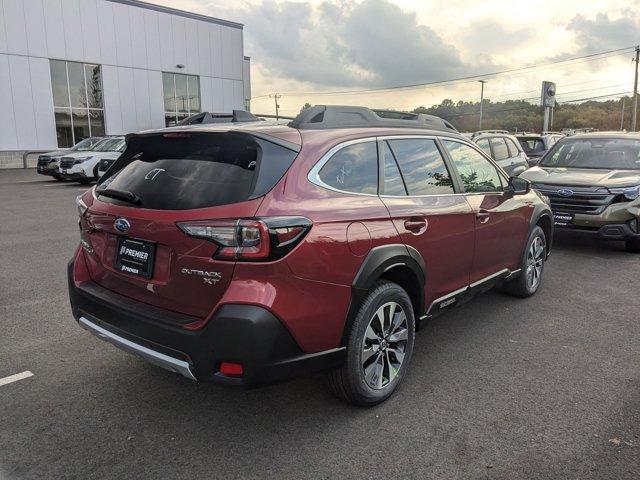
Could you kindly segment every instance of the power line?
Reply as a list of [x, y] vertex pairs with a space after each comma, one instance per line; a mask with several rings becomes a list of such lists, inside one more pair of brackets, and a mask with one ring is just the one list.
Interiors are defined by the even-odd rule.
[[[387, 87], [374, 88], [368, 89], [354, 90], [303, 92], [288, 92], [280, 95], [292, 97], [293, 96], [324, 96], [353, 95], [397, 90], [421, 88], [440, 86], [455, 83], [476, 81], [478, 79], [512, 73], [562, 64], [562, 66], [590, 61], [595, 61], [612, 56], [616, 56], [625, 54], [636, 47], [634, 46], [595, 53], [559, 60], [526, 66], [492, 72], [461, 77], [451, 79], [420, 83]], [[264, 95], [253, 97], [254, 99], [267, 97]]]

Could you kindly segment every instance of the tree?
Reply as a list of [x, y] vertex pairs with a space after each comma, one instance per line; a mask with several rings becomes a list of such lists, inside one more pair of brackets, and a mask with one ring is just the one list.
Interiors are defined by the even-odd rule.
[[[553, 129], [591, 127], [600, 130], [620, 130], [622, 99], [601, 101], [589, 101], [578, 104], [563, 104], [556, 107], [554, 113]], [[510, 131], [521, 131], [540, 132], [543, 122], [543, 108], [523, 100], [511, 100], [495, 103], [485, 98], [483, 106], [483, 129], [502, 129]], [[414, 112], [436, 115], [450, 122], [461, 131], [476, 131], [479, 118], [479, 102], [471, 102], [459, 101], [455, 103], [450, 99], [445, 99], [440, 104], [429, 107], [420, 106]], [[625, 125], [627, 129], [631, 122], [631, 97], [625, 97]]]
[[300, 110], [300, 114], [301, 113], [305, 110], [312, 107], [312, 105], [310, 103], [306, 102], [302, 107]]

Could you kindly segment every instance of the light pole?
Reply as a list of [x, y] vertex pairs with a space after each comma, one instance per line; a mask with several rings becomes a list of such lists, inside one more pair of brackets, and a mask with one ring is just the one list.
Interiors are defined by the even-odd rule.
[[481, 84], [481, 91], [480, 104], [479, 121], [479, 125], [478, 130], [482, 130], [482, 126], [483, 108], [483, 102], [484, 84], [488, 82], [485, 80], [478, 80]]

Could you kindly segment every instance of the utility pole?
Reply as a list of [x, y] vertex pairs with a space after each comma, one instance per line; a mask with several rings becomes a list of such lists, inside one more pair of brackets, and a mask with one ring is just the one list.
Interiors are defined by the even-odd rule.
[[483, 107], [483, 102], [484, 84], [488, 82], [485, 80], [478, 80], [481, 84], [481, 91], [480, 104], [479, 121], [479, 125], [478, 130], [482, 130]]
[[622, 97], [621, 119], [620, 124], [620, 131], [623, 131], [624, 129], [624, 119], [625, 101], [626, 97]]
[[271, 97], [269, 98], [274, 98], [275, 106], [275, 111], [276, 121], [279, 120], [279, 106], [278, 101], [281, 96], [281, 95], [277, 93], [269, 96]]
[[635, 51], [635, 60], [634, 58], [635, 66], [634, 89], [632, 112], [631, 127], [631, 131], [634, 132], [636, 131], [636, 118], [637, 108], [638, 86], [638, 67], [640, 59], [640, 46], [636, 46]]

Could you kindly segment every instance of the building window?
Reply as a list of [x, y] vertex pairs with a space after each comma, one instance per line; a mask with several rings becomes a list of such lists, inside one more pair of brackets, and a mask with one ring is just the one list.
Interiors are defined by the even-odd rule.
[[201, 111], [200, 90], [199, 77], [190, 75], [167, 73], [163, 73], [163, 83], [165, 114], [165, 123], [167, 127], [174, 125], [185, 118]]
[[58, 147], [67, 148], [88, 137], [105, 135], [105, 128], [101, 69], [100, 65], [78, 63], [55, 60], [50, 60], [50, 65], [55, 117]]

